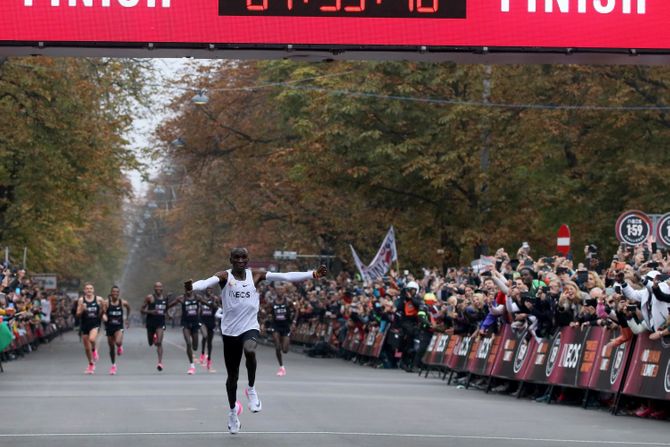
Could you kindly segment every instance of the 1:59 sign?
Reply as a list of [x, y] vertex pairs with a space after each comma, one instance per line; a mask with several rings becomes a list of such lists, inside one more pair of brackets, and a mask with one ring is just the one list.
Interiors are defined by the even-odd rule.
[[644, 243], [652, 233], [652, 221], [646, 214], [641, 211], [636, 210], [632, 210], [623, 213], [617, 220], [615, 228], [617, 239], [622, 242], [632, 246], [640, 245]]

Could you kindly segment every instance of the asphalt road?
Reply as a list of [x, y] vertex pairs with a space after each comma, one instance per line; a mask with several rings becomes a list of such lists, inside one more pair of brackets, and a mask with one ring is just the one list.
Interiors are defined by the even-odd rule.
[[[460, 390], [434, 377], [426, 379], [402, 371], [373, 369], [337, 359], [311, 359], [292, 352], [286, 357], [287, 377], [275, 377], [277, 366], [273, 350], [263, 346], [259, 348], [259, 365], [256, 388], [263, 403], [263, 412], [255, 414], [248, 413], [242, 391], [246, 381], [240, 379], [239, 396], [245, 407], [240, 435], [229, 435], [226, 428], [225, 373], [223, 367], [221, 340], [217, 339], [214, 353], [215, 373], [208, 373], [199, 367], [196, 376], [186, 376], [187, 362], [179, 330], [169, 331], [166, 337], [165, 370], [157, 373], [155, 351], [147, 346], [144, 330], [132, 327], [126, 334], [125, 353], [118, 361], [119, 374], [108, 376], [109, 362], [106, 345], [100, 344], [101, 358], [94, 376], [83, 375], [86, 364], [82, 346], [75, 335], [70, 333], [22, 359], [5, 364], [5, 373], [0, 375], [0, 446], [24, 447], [41, 446], [121, 446], [168, 447], [225, 445], [242, 447], [373, 446], [507, 447], [526, 446], [670, 446], [670, 426], [665, 422], [611, 416], [606, 412], [559, 405], [549, 405], [471, 390]], [[243, 366], [240, 377], [247, 377]]]

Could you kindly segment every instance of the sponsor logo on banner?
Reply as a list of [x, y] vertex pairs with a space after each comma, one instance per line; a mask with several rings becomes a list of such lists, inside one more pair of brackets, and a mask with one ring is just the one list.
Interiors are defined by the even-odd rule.
[[561, 338], [560, 331], [553, 340], [549, 355], [549, 359], [548, 359], [545, 372], [548, 378], [551, 374], [557, 361], [560, 348]]
[[523, 366], [526, 357], [528, 353], [529, 343], [526, 339], [525, 332], [522, 336], [517, 349], [514, 363], [513, 368], [514, 373], [516, 374], [520, 371]]
[[375, 330], [371, 330], [368, 335], [367, 337], [366, 344], [367, 346], [371, 346], [374, 345], [374, 344], [376, 337], [377, 332]]
[[447, 335], [443, 335], [441, 336], [440, 336], [438, 344], [438, 352], [444, 352], [444, 351], [449, 340], [449, 336]]
[[465, 356], [468, 354], [469, 350], [470, 343], [472, 338], [470, 337], [462, 337], [459, 344], [454, 351], [455, 355], [460, 356]]
[[541, 365], [544, 363], [546, 355], [546, 346], [547, 344], [543, 339], [538, 345], [536, 352], [535, 365]]
[[492, 339], [491, 337], [488, 337], [481, 339], [477, 352], [477, 356], [476, 354], [477, 359], [486, 359], [490, 351], [490, 350], [492, 343]]
[[565, 345], [562, 351], [561, 359], [560, 364], [563, 368], [567, 368], [572, 369], [576, 368], [579, 362], [581, 350], [582, 350], [582, 344], [578, 343], [570, 343]]
[[436, 336], [432, 336], [428, 347], [427, 350], [429, 352], [433, 351], [434, 347], [435, 347], [436, 341], [438, 337]]
[[626, 348], [626, 343], [618, 346], [616, 350], [612, 355], [612, 360], [613, 364], [610, 373], [610, 384], [614, 384], [618, 378], [619, 374], [622, 369], [624, 361], [624, 356]]

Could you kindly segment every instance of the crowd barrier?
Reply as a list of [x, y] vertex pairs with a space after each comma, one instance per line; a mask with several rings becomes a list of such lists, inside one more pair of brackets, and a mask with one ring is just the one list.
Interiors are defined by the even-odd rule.
[[505, 325], [499, 336], [478, 338], [444, 334], [434, 334], [423, 358], [424, 365], [448, 372], [464, 372], [483, 377], [508, 379], [522, 382], [574, 388], [589, 391], [609, 392], [622, 395], [664, 400], [670, 400], [670, 338], [655, 341], [650, 339], [648, 334], [642, 334], [618, 346], [611, 346], [609, 342], [620, 335], [619, 330], [611, 330], [600, 327], [564, 328], [549, 339], [537, 339], [528, 336], [527, 332], [514, 330], [511, 326]]
[[30, 352], [34, 348], [35, 348], [42, 342], [50, 340], [59, 334], [72, 328], [71, 324], [66, 324], [64, 327], [60, 328], [54, 323], [43, 325], [24, 324], [21, 328], [10, 327], [5, 323], [0, 323], [3, 329], [3, 338], [11, 338], [4, 348], [0, 349], [0, 372], [3, 372], [1, 360], [4, 355], [11, 354], [15, 354], [21, 356], [26, 352]]
[[[648, 334], [641, 334], [618, 346], [609, 345], [610, 340], [620, 336], [620, 331], [596, 326], [562, 328], [552, 337], [538, 340], [529, 336], [526, 330], [517, 330], [505, 324], [500, 333], [492, 337], [472, 337], [438, 333], [433, 335], [422, 360], [428, 368], [441, 370], [444, 374], [464, 373], [484, 377], [506, 379], [527, 383], [566, 387], [590, 391], [615, 393], [617, 404], [621, 395], [664, 400], [670, 400], [670, 336], [660, 340], [651, 340]], [[310, 345], [323, 341], [329, 343], [333, 349], [339, 348], [358, 355], [378, 359], [390, 330], [380, 331], [378, 327], [365, 330], [358, 326], [349, 328], [342, 342], [338, 345], [338, 336], [341, 325], [337, 320], [329, 323], [306, 322], [299, 324], [292, 336], [294, 341]]]
[[375, 359], [379, 358], [388, 332], [387, 327], [381, 332], [378, 327], [373, 327], [368, 330], [364, 330], [357, 326], [349, 329], [341, 344], [338, 337], [342, 324], [338, 321], [332, 321], [328, 323], [306, 322], [298, 324], [291, 336], [292, 341], [307, 345], [313, 345], [321, 341], [328, 343], [333, 350], [337, 350], [341, 349], [358, 355]]

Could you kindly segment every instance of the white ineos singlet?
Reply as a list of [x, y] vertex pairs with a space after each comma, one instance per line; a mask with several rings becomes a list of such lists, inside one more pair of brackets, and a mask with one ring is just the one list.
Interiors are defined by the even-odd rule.
[[223, 316], [221, 323], [221, 331], [223, 335], [230, 336], [237, 336], [247, 331], [254, 329], [259, 330], [260, 328], [258, 321], [259, 301], [259, 296], [254, 283], [252, 271], [249, 269], [245, 269], [245, 279], [242, 281], [237, 280], [233, 275], [231, 270], [227, 270], [228, 275], [228, 279], [221, 292]]

